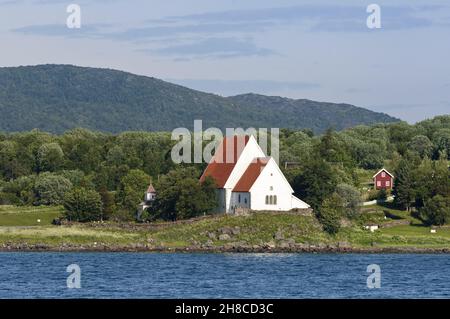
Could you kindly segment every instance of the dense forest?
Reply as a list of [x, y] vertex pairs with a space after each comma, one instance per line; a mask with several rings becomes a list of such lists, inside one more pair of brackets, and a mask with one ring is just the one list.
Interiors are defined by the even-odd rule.
[[[135, 217], [136, 209], [150, 181], [154, 184], [159, 196], [155, 204], [142, 218], [146, 220], [187, 218], [207, 213], [214, 204], [214, 186], [212, 181], [201, 184], [197, 181], [206, 164], [173, 164], [170, 154], [172, 147], [176, 142], [171, 140], [170, 132], [124, 132], [117, 135], [73, 128], [60, 136], [36, 130], [18, 133], [0, 133], [0, 204], [29, 205], [65, 205], [67, 213], [67, 218], [82, 221], [105, 219], [131, 220]], [[450, 155], [450, 116], [440, 116], [412, 125], [402, 122], [355, 127], [338, 132], [331, 130], [317, 136], [310, 130], [282, 129], [280, 135], [280, 165], [293, 187], [297, 196], [311, 205], [327, 230], [332, 233], [339, 230], [338, 220], [344, 216], [351, 218], [358, 213], [360, 200], [387, 196], [381, 192], [373, 192], [368, 184], [373, 173], [381, 167], [385, 167], [395, 174], [395, 204], [420, 215], [424, 223], [439, 225], [450, 222], [450, 178], [448, 166]], [[296, 164], [284, 166], [286, 162]]]
[[194, 90], [157, 79], [109, 69], [88, 68], [65, 65], [41, 65], [36, 66], [0, 68], [0, 131], [15, 132], [36, 129], [59, 134], [78, 127], [99, 131], [115, 133], [126, 131], [170, 131], [178, 127], [193, 129], [193, 120], [202, 118], [204, 127], [217, 127], [221, 129], [228, 127], [280, 127], [298, 129], [307, 127], [313, 129], [315, 133], [323, 133], [329, 126], [339, 130], [361, 124], [383, 123], [399, 121], [386, 114], [375, 112], [348, 104], [338, 104], [312, 101], [304, 99], [297, 100], [252, 94], [246, 94], [233, 97], [224, 97]]

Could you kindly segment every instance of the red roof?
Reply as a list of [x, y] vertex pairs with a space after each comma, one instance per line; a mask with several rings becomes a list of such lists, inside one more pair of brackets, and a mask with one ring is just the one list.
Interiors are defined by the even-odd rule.
[[373, 175], [373, 179], [374, 178], [380, 174], [380, 173], [384, 171], [386, 173], [392, 177], [393, 179], [394, 177], [394, 175], [392, 174], [384, 168], [380, 169], [377, 173]]
[[156, 193], [156, 192], [152, 184], [150, 182], [150, 184], [147, 190], [147, 193]]
[[207, 176], [211, 177], [215, 180], [217, 188], [223, 188], [231, 173], [244, 148], [247, 144], [249, 140], [249, 136], [233, 136], [231, 137], [225, 137], [220, 145], [216, 150], [216, 152], [214, 156], [203, 173], [200, 179], [202, 183]]
[[240, 179], [234, 188], [232, 192], [249, 192], [254, 183], [270, 159], [270, 157], [263, 157], [258, 159], [257, 157], [256, 162], [252, 162], [247, 168], [245, 172]]

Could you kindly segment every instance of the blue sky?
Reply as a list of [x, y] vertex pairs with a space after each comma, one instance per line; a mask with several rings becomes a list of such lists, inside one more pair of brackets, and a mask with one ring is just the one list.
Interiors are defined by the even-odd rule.
[[[228, 0], [96, 0], [0, 0], [0, 66], [30, 65], [48, 63], [62, 63], [86, 66], [112, 68], [164, 79], [196, 89], [224, 95], [230, 95], [249, 92], [334, 102], [345, 102], [390, 114], [412, 123], [439, 114], [450, 114], [450, 5], [443, 1], [410, 0], [406, 1], [356, 1]], [[368, 29], [366, 8], [371, 2], [381, 6], [381, 29]], [[68, 29], [66, 7], [71, 3], [79, 4], [82, 12], [80, 29]]]

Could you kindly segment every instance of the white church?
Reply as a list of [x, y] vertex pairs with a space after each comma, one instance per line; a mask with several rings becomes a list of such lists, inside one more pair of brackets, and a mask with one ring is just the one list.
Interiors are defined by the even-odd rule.
[[215, 154], [200, 178], [202, 182], [208, 175], [215, 180], [218, 191], [219, 201], [217, 212], [234, 213], [238, 208], [254, 210], [279, 211], [288, 211], [294, 209], [306, 209], [311, 207], [307, 204], [293, 195], [294, 191], [288, 182], [274, 159], [266, 156], [253, 136], [234, 136], [230, 137], [225, 137], [220, 145], [216, 150]]

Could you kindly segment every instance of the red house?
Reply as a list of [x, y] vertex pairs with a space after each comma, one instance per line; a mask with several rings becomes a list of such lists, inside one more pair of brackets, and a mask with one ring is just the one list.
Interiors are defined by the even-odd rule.
[[389, 172], [385, 169], [383, 168], [380, 170], [373, 176], [374, 188], [378, 190], [383, 189], [392, 189], [394, 176]]

